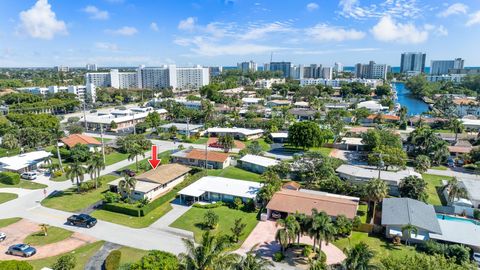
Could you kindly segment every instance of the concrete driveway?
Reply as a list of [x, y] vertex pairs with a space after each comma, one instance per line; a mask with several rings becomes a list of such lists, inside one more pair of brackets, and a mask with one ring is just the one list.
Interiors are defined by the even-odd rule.
[[[275, 221], [269, 220], [259, 222], [252, 232], [247, 238], [242, 245], [243, 246], [235, 252], [243, 255], [247, 252], [253, 247], [258, 244], [256, 248], [257, 251], [262, 257], [271, 258], [274, 253], [280, 250], [280, 246], [275, 240], [276, 230], [277, 232], [278, 228]], [[328, 265], [335, 264], [342, 262], [346, 257], [341, 250], [332, 244], [326, 245], [324, 242], [322, 245], [322, 250], [326, 255], [327, 259], [326, 261]], [[313, 245], [313, 239], [307, 236], [302, 236], [300, 239], [300, 243], [308, 244]]]

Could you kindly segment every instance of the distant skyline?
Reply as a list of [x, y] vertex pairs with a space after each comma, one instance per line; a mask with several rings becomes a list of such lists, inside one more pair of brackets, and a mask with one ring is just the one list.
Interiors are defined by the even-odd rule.
[[0, 67], [49, 67], [59, 65], [79, 67], [92, 62], [100, 66], [125, 66], [175, 64], [179, 66], [204, 65], [232, 66], [239, 62], [252, 60], [260, 64], [269, 62], [271, 52], [275, 61], [287, 61], [297, 64], [315, 63], [331, 66], [338, 61], [348, 66], [373, 60], [378, 63], [399, 66], [401, 52], [419, 51], [427, 53], [427, 67], [431, 60], [449, 60], [459, 57], [465, 59], [465, 66], [480, 66], [480, 55], [477, 48], [480, 43], [480, 1], [414, 0], [264, 0], [208, 0], [186, 1], [110, 0], [2, 0], [0, 6]]

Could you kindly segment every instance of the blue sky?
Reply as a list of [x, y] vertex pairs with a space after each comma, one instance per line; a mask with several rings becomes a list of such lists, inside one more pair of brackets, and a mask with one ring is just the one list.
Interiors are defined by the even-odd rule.
[[451, 59], [458, 57], [466, 58], [466, 66], [480, 66], [480, 0], [447, 1], [443, 0], [292, 0], [199, 0], [195, 1], [179, 0], [74, 0], [2, 0], [0, 4], [0, 66], [52, 66], [56, 65], [83, 66], [87, 63], [96, 63], [101, 66], [135, 66], [141, 64], [152, 66], [173, 63], [181, 66], [198, 64], [205, 65], [234, 65], [238, 62], [252, 60], [260, 63], [269, 62], [271, 51], [275, 61], [288, 61], [301, 64], [314, 63], [332, 65], [336, 61], [349, 65], [370, 60], [395, 66], [399, 65], [400, 53], [404, 51], [423, 51], [427, 53], [427, 62], [433, 59]]

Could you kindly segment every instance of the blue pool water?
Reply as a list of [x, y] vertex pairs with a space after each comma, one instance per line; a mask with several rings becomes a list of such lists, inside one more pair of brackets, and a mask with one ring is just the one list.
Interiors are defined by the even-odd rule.
[[437, 218], [441, 220], [448, 220], [458, 222], [468, 223], [472, 223], [476, 225], [480, 225], [480, 223], [474, 220], [473, 220], [451, 216], [441, 214], [437, 214]]
[[397, 94], [397, 102], [402, 106], [403, 106], [407, 107], [407, 111], [408, 115], [418, 115], [425, 112], [429, 111], [429, 109], [428, 104], [421, 100], [415, 97], [410, 94], [410, 89], [406, 88], [404, 83], [394, 83], [393, 86], [396, 90]]

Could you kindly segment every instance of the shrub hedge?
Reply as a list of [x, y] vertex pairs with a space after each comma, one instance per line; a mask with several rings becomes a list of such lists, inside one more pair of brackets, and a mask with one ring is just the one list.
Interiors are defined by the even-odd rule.
[[107, 257], [105, 261], [105, 266], [104, 264], [105, 270], [115, 270], [119, 269], [120, 265], [121, 253], [121, 251], [117, 250], [113, 250]]
[[16, 185], [20, 183], [20, 176], [18, 173], [10, 172], [1, 172], [0, 175], [0, 183], [2, 183], [8, 185]]

